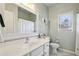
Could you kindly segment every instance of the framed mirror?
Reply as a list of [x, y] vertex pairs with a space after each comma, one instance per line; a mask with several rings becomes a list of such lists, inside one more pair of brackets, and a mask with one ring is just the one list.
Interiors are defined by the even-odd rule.
[[19, 32], [27, 34], [34, 33], [36, 32], [36, 15], [32, 13], [27, 10], [24, 9], [20, 7], [18, 7], [18, 30]]
[[[6, 41], [13, 40], [17, 38], [20, 38], [26, 36], [26, 37], [32, 35], [30, 36], [34, 35], [38, 35], [36, 34], [39, 33], [38, 26], [39, 28], [39, 22], [37, 14], [38, 15], [36, 12], [32, 13], [34, 12], [30, 9], [26, 7], [21, 6], [16, 4], [10, 3], [11, 4], [7, 3], [2, 5], [4, 6], [2, 7], [4, 7], [2, 11], [4, 12], [2, 14], [5, 26], [4, 28], [0, 27], [1, 29], [0, 33], [2, 36], [1, 35], [1, 40], [0, 41]], [[24, 36], [22, 35], [25, 34]]]

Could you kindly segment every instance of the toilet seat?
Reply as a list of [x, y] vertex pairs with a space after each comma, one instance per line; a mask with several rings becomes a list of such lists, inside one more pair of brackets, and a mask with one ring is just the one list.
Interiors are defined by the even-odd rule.
[[55, 43], [50, 43], [51, 46], [55, 48], [58, 48], [59, 46], [59, 44]]

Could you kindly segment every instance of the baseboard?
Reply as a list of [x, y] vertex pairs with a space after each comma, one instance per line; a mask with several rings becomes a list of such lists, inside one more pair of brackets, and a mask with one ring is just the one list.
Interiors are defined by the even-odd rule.
[[76, 55], [75, 54], [75, 52], [67, 49], [60, 48], [60, 50], [68, 53]]

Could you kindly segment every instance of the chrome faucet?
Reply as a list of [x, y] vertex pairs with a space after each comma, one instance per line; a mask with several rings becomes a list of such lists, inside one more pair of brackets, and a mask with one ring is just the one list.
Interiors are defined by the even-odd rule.
[[38, 38], [41, 38], [41, 36], [42, 35], [38, 34]]

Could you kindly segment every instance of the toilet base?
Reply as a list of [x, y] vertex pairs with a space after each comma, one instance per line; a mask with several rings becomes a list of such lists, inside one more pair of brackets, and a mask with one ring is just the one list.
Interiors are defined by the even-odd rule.
[[57, 49], [55, 48], [53, 48], [53, 53], [52, 51], [53, 55], [57, 55]]

